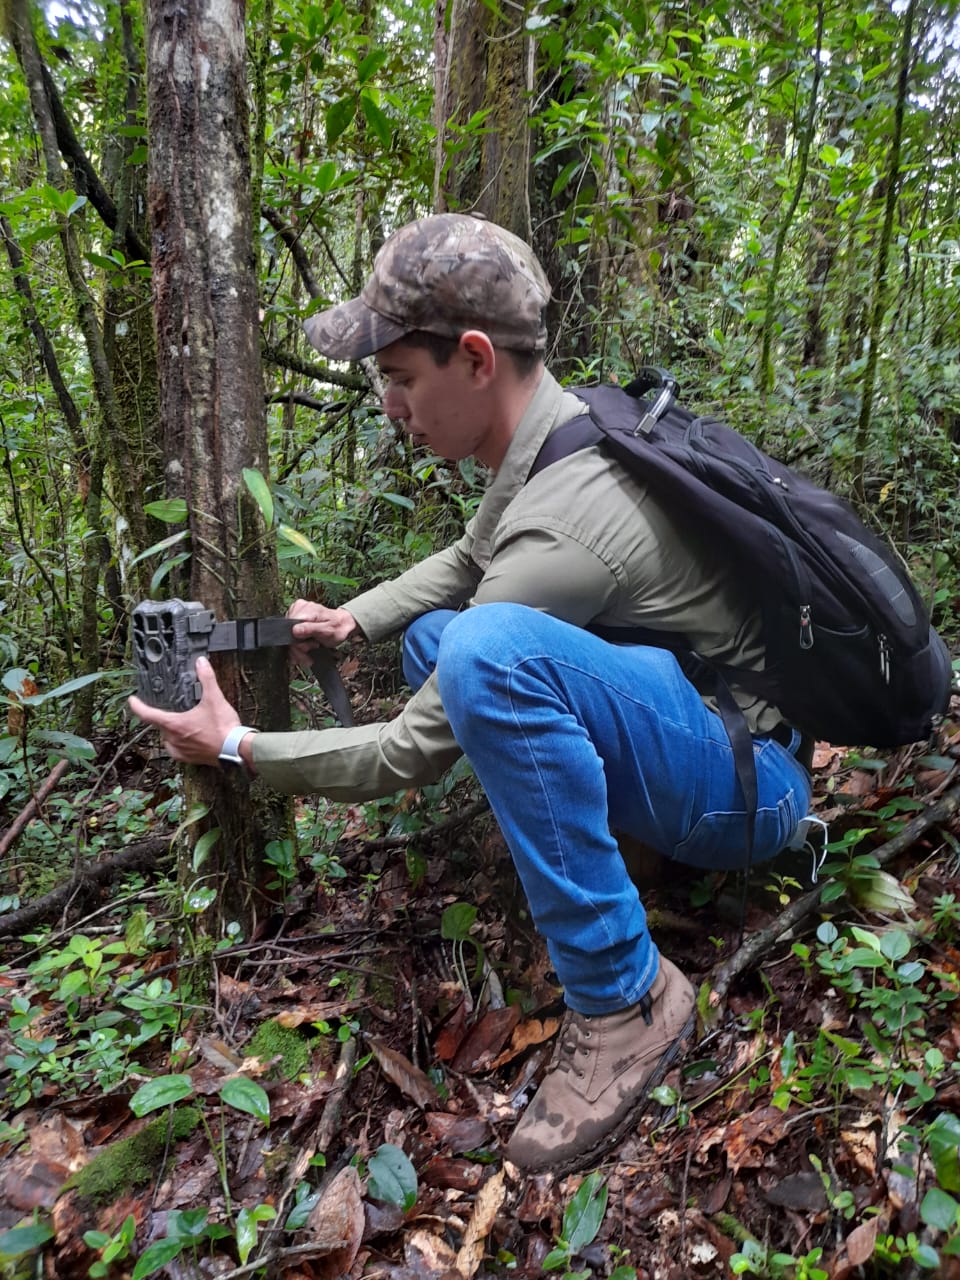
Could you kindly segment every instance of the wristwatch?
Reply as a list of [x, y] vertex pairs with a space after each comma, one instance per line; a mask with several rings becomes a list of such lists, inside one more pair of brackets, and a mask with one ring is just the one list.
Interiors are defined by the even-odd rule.
[[221, 747], [218, 758], [221, 763], [245, 767], [245, 761], [238, 751], [242, 741], [248, 734], [260, 732], [255, 728], [241, 724], [236, 726], [228, 732]]

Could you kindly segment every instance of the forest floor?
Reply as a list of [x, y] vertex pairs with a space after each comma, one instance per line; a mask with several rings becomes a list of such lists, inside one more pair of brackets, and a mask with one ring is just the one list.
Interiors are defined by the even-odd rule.
[[[702, 876], [652, 857], [633, 859], [656, 943], [701, 987], [699, 1040], [663, 1083], [631, 1135], [590, 1175], [527, 1177], [503, 1159], [503, 1146], [554, 1049], [563, 1004], [498, 831], [468, 773], [392, 805], [301, 804], [302, 857], [274, 854], [285, 905], [254, 938], [204, 948], [191, 929], [191, 904], [178, 901], [168, 858], [38, 928], [5, 939], [0, 996], [0, 1277], [277, 1277], [306, 1280], [375, 1276], [395, 1280], [560, 1276], [671, 1280], [739, 1274], [788, 1278], [960, 1275], [960, 1020], [960, 827], [955, 816], [960, 729], [954, 715], [930, 745], [878, 759], [820, 745], [815, 758], [816, 811], [831, 827], [823, 900], [811, 892], [811, 858], [792, 855], [754, 870], [745, 898], [745, 948], [740, 947], [741, 883], [736, 877]], [[161, 816], [171, 789], [167, 761], [129, 757], [96, 813], [101, 828], [136, 807], [140, 842], [168, 833]]]

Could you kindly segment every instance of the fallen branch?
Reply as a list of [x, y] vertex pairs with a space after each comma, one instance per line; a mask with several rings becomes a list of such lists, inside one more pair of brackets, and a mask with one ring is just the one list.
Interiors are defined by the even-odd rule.
[[469, 822], [489, 810], [489, 804], [486, 798], [482, 798], [461, 811], [451, 815], [442, 821], [431, 826], [415, 831], [406, 832], [365, 841], [348, 851], [337, 855], [342, 866], [348, 867], [369, 853], [391, 849], [404, 848], [410, 845], [434, 840]]
[[[714, 1022], [734, 978], [749, 968], [786, 932], [814, 911], [820, 903], [824, 886], [820, 885], [795, 900], [765, 928], [752, 935], [725, 961], [714, 969], [701, 987], [698, 999], [698, 1009], [704, 1022]], [[931, 827], [952, 817], [960, 810], [960, 784], [956, 784], [935, 803], [909, 823], [897, 834], [872, 852], [881, 867], [913, 845], [918, 838]]]
[[0, 937], [15, 935], [42, 922], [67, 907], [75, 896], [84, 897], [88, 891], [110, 881], [117, 873], [137, 869], [145, 869], [153, 865], [161, 855], [169, 849], [171, 837], [153, 837], [129, 846], [111, 858], [84, 866], [80, 873], [49, 893], [0, 918]]
[[40, 812], [40, 808], [70, 766], [70, 761], [65, 758], [58, 761], [48, 776], [32, 796], [24, 808], [0, 840], [0, 857], [4, 856], [16, 842], [31, 820]]

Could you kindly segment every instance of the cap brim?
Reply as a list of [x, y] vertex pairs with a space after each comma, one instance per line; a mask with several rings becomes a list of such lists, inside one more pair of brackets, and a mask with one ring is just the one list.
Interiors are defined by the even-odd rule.
[[304, 324], [304, 330], [308, 339], [317, 350], [328, 357], [347, 360], [358, 359], [371, 355], [403, 337], [412, 330], [386, 318], [370, 308], [359, 297], [309, 317]]

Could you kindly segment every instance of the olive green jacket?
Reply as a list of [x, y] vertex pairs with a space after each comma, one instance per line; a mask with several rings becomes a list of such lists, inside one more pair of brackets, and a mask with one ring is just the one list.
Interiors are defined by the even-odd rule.
[[[459, 541], [396, 578], [362, 594], [346, 605], [370, 641], [390, 636], [429, 610], [495, 602], [521, 602], [574, 624], [632, 625], [686, 633], [697, 652], [722, 662], [762, 667], [759, 622], [748, 592], [713, 547], [684, 527], [682, 514], [668, 512], [645, 487], [595, 446], [563, 459], [526, 481], [539, 449], [553, 429], [584, 410], [581, 402], [545, 373], [476, 512]], [[252, 742], [254, 768], [277, 790], [297, 793], [318, 792], [337, 800], [360, 800], [435, 781], [460, 755], [432, 675], [392, 721], [347, 728], [256, 735]], [[740, 700], [752, 732], [769, 732], [781, 719], [774, 708], [745, 696]]]

